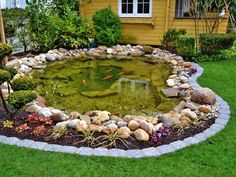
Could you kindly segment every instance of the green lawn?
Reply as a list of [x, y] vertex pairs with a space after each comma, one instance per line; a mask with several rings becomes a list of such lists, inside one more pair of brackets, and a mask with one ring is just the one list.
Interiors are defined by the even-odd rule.
[[230, 121], [226, 128], [221, 133], [205, 142], [166, 156], [158, 158], [140, 159], [130, 159], [95, 157], [82, 157], [75, 155], [42, 152], [34, 150], [29, 150], [6, 145], [0, 144], [0, 176], [3, 177], [7, 176], [12, 177], [18, 176], [27, 177], [31, 176], [38, 177], [47, 177], [51, 176], [55, 177], [59, 176], [64, 177], [75, 177], [79, 176], [83, 177], [88, 176], [96, 177], [101, 177], [105, 176], [110, 177], [114, 176], [121, 177], [145, 176], [146, 177], [152, 176], [159, 177], [166, 176], [177, 177], [207, 177], [211, 176], [218, 177], [236, 177], [236, 92], [236, 59], [226, 61], [201, 63], [205, 70], [203, 75], [199, 80], [202, 86], [206, 86], [212, 88], [215, 92], [223, 97], [231, 105], [232, 116]]

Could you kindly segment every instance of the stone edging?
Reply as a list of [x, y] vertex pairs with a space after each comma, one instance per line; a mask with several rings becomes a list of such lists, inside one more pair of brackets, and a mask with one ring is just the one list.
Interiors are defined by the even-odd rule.
[[[20, 140], [15, 137], [8, 137], [0, 135], [0, 142], [5, 144], [14, 145], [27, 148], [35, 149], [52, 152], [59, 152], [75, 154], [89, 156], [103, 156], [118, 157], [137, 158], [152, 157], [156, 157], [176, 151], [192, 145], [200, 143], [213, 136], [219, 132], [224, 129], [230, 118], [230, 108], [228, 104], [221, 97], [217, 96], [217, 101], [220, 107], [218, 116], [215, 122], [212, 126], [201, 133], [197, 134], [192, 137], [189, 137], [183, 140], [179, 140], [171, 143], [167, 145], [163, 145], [158, 147], [153, 147], [147, 148], [140, 150], [128, 150], [114, 149], [98, 148], [92, 149], [94, 148], [83, 147], [79, 148], [71, 146], [65, 146], [53, 144], [49, 144], [45, 142], [38, 142], [31, 140], [26, 139], [24, 140]], [[194, 64], [198, 71], [198, 72], [189, 79], [191, 86], [195, 89], [202, 87], [197, 83], [198, 76], [199, 78], [203, 72], [203, 68], [201, 68], [198, 64]]]

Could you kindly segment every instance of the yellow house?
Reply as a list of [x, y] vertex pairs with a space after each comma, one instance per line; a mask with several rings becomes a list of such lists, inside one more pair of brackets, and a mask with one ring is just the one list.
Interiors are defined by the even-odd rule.
[[[137, 44], [160, 45], [164, 33], [169, 29], [186, 29], [188, 35], [194, 36], [197, 31], [201, 33], [205, 32], [205, 24], [203, 20], [199, 20], [197, 24], [197, 30], [196, 30], [196, 20], [190, 17], [190, 0], [94, 0], [90, 3], [84, 3], [88, 0], [82, 0], [82, 3], [80, 9], [81, 14], [88, 15], [86, 16], [92, 17], [96, 10], [106, 7], [110, 6], [113, 10], [121, 19], [122, 25], [123, 41], [127, 43]], [[215, 32], [220, 33], [224, 33], [227, 31], [228, 23], [228, 18], [223, 18], [217, 28]]]

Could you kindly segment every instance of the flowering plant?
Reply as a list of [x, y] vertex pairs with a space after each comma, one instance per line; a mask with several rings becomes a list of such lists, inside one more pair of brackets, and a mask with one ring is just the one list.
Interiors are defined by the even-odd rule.
[[189, 67], [188, 74], [189, 76], [193, 76], [192, 75], [197, 73], [197, 68], [193, 67], [191, 67], [190, 69]]
[[13, 126], [14, 122], [9, 120], [5, 120], [3, 123], [3, 127], [6, 128], [13, 128]]
[[162, 138], [166, 136], [167, 136], [171, 135], [171, 131], [170, 128], [164, 126], [162, 127], [158, 130], [154, 132], [151, 136], [151, 140], [156, 143], [158, 143], [161, 139]]
[[27, 124], [23, 124], [17, 127], [16, 128], [15, 130], [19, 133], [23, 133], [25, 131], [30, 129], [30, 128]]
[[45, 134], [46, 130], [46, 128], [42, 125], [40, 126], [35, 127], [35, 130], [34, 128], [33, 134], [36, 136], [40, 136]]

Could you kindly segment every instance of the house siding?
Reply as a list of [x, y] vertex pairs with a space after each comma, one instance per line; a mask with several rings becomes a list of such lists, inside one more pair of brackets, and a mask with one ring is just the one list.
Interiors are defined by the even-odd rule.
[[[140, 18], [136, 17], [128, 18], [121, 18], [122, 24], [122, 31], [124, 39], [129, 38], [127, 37], [132, 37], [132, 40], [127, 41], [127, 40], [123, 41], [133, 44], [141, 44], [156, 45], [160, 45], [163, 35], [167, 31], [165, 30], [173, 28], [180, 29], [186, 29], [189, 35], [194, 36], [195, 32], [195, 23], [193, 19], [179, 19], [175, 18], [175, 0], [169, 0], [170, 2], [169, 7], [167, 7], [168, 0], [152, 0], [152, 18]], [[112, 10], [118, 15], [118, 0], [93, 0], [92, 3], [87, 4], [82, 2], [80, 9], [81, 14], [87, 15], [91, 19], [95, 11], [105, 7], [111, 6]], [[215, 32], [222, 33], [226, 33], [228, 24], [228, 19], [223, 19], [218, 28]], [[199, 21], [199, 27], [200, 33], [206, 32], [205, 31], [204, 25], [203, 21]], [[169, 10], [169, 15], [168, 13]]]

